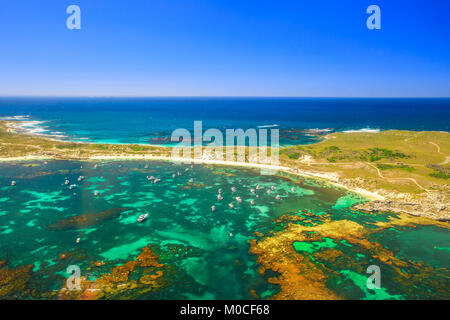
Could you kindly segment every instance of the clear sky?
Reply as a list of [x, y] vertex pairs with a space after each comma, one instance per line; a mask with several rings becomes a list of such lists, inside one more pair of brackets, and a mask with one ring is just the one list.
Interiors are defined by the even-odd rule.
[[[270, 0], [38, 0], [0, 0], [0, 95], [106, 96], [236, 96], [407, 97], [450, 97], [450, 0]], [[66, 9], [71, 3], [81, 7], [81, 30], [68, 30], [66, 26]], [[366, 9], [371, 3], [381, 7], [381, 30], [369, 30], [366, 26]]]

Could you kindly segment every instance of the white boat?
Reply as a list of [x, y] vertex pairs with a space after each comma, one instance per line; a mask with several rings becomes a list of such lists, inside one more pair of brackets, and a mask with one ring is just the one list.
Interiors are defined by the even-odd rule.
[[148, 213], [140, 215], [138, 219], [137, 218], [137, 222], [141, 222], [140, 223], [144, 222], [147, 218], [149, 214]]

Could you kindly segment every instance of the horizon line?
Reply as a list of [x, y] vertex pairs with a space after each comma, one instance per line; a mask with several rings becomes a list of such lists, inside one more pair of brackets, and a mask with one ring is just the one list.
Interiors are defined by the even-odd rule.
[[186, 95], [188, 96], [180, 95], [166, 96], [150, 95], [146, 96], [142, 95], [8, 95], [0, 94], [0, 98], [120, 98], [137, 98], [141, 99], [152, 98], [232, 98], [246, 98], [287, 99], [450, 99], [450, 96], [276, 96], [278, 95], [271, 96], [235, 95], [237, 96], [227, 95]]

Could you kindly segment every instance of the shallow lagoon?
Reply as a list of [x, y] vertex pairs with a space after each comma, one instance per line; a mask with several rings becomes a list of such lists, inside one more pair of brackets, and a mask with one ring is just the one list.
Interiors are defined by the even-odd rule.
[[[368, 228], [374, 228], [375, 221], [387, 221], [389, 214], [369, 214], [348, 210], [349, 206], [364, 200], [344, 190], [310, 180], [289, 176], [261, 176], [258, 170], [239, 168], [198, 165], [180, 165], [166, 162], [115, 161], [100, 163], [96, 169], [93, 162], [53, 161], [48, 163], [40, 162], [5, 163], [0, 165], [0, 260], [6, 260], [10, 269], [32, 264], [32, 272], [26, 287], [36, 290], [32, 293], [11, 292], [3, 298], [49, 298], [48, 292], [56, 292], [64, 286], [67, 266], [74, 264], [80, 266], [82, 276], [93, 281], [117, 266], [135, 260], [144, 247], [152, 246], [162, 262], [173, 267], [164, 286], [158, 290], [134, 294], [134, 299], [235, 299], [270, 298], [281, 289], [267, 280], [276, 273], [260, 274], [256, 256], [250, 253], [250, 240], [262, 235], [267, 236], [283, 230], [285, 223], [279, 220], [283, 215], [308, 215], [308, 223], [323, 223], [325, 214], [333, 220], [344, 219], [355, 221]], [[367, 253], [344, 242], [323, 239], [320, 243], [293, 242], [297, 254], [307, 255], [329, 248], [340, 248], [353, 263], [327, 266], [335, 272], [329, 275], [328, 286], [345, 298], [359, 299], [410, 298], [425, 297], [429, 287], [420, 288], [413, 295], [405, 292], [388, 271], [381, 291], [366, 290], [365, 283], [367, 276], [362, 267], [375, 262]], [[399, 258], [425, 261], [432, 267], [442, 268], [436, 277], [448, 282], [449, 256], [449, 241], [448, 230], [435, 227], [406, 228], [386, 229], [376, 234], [371, 241], [376, 241], [386, 248], [394, 247]], [[97, 214], [112, 209], [122, 209], [116, 213], [91, 222], [64, 228], [54, 228], [58, 221], [85, 214]], [[418, 239], [416, 247], [424, 243], [421, 249], [413, 249], [410, 242], [423, 237], [430, 240], [422, 242]], [[135, 221], [141, 213], [149, 213], [149, 218], [140, 224]], [[67, 179], [79, 186], [72, 191], [63, 183]], [[217, 200], [218, 188], [223, 188], [224, 201]], [[263, 187], [254, 195], [249, 190], [258, 184]], [[146, 176], [153, 176], [162, 180], [158, 183], [151, 183]], [[92, 263], [101, 261], [101, 266], [96, 269]], [[11, 180], [17, 180], [17, 186], [10, 187]], [[235, 210], [228, 207], [229, 202], [234, 202]], [[86, 176], [85, 180], [78, 182], [78, 176]], [[236, 202], [237, 195], [243, 199], [242, 203]], [[276, 191], [267, 193], [272, 185]], [[230, 190], [233, 186], [238, 190], [234, 193]], [[275, 195], [280, 195], [282, 200], [276, 200]], [[255, 206], [250, 204], [251, 199], [255, 200]], [[173, 178], [172, 173], [181, 173]]]

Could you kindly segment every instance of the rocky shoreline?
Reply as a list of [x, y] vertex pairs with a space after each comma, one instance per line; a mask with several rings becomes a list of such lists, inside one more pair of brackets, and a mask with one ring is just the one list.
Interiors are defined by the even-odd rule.
[[396, 192], [381, 190], [377, 190], [377, 192], [384, 197], [384, 200], [371, 200], [373, 201], [358, 204], [353, 207], [355, 209], [365, 211], [390, 212], [397, 213], [404, 213], [418, 217], [425, 217], [440, 221], [450, 221], [450, 191], [444, 186], [444, 191], [429, 191], [419, 194], [414, 194]]

